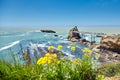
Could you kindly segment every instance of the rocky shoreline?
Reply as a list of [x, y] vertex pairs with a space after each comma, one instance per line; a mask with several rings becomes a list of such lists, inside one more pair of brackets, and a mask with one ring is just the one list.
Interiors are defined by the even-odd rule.
[[[83, 34], [84, 33], [80, 33], [76, 25], [74, 28], [73, 26], [72, 30], [71, 28], [68, 34], [67, 40], [83, 45], [86, 45], [84, 46], [88, 47], [93, 51], [101, 54], [100, 59], [99, 57], [99, 62], [104, 63], [119, 62], [120, 60], [120, 35], [117, 35], [113, 34], [115, 35], [110, 35], [102, 33], [97, 33], [99, 34], [94, 35], [96, 38], [96, 35], [99, 37], [101, 37], [100, 43], [98, 43], [100, 44], [96, 43], [95, 39], [93, 41], [89, 41], [85, 39], [84, 34], [92, 34], [91, 35], [94, 33], [86, 32]], [[64, 56], [68, 56], [66, 55], [62, 52], [60, 52], [56, 50], [55, 50], [51, 52], [54, 53], [58, 53], [58, 56], [62, 55]], [[39, 47], [37, 47], [39, 52], [41, 53], [41, 56], [44, 56], [45, 54], [41, 48]], [[27, 54], [28, 58], [30, 54], [30, 50], [28, 49], [27, 49], [27, 53], [28, 55]], [[34, 54], [36, 57], [37, 59], [37, 52], [38, 51], [34, 50]], [[47, 47], [43, 48], [48, 52]], [[54, 37], [56, 37], [59, 35], [54, 34]], [[48, 32], [46, 33], [52, 33], [47, 30]], [[97, 35], [101, 35], [103, 36], [99, 36]]]
[[[101, 37], [100, 43], [98, 44], [96, 44], [95, 40], [90, 42], [91, 41], [85, 40], [87, 39], [82, 38], [83, 34], [81, 35], [76, 25], [74, 28], [70, 29], [68, 36], [68, 38], [67, 38], [69, 41], [76, 42], [76, 43], [85, 45], [89, 47], [94, 51], [100, 53], [101, 55], [99, 59], [100, 62], [119, 62], [120, 60], [120, 35], [114, 35], [116, 34], [110, 35], [102, 33], [100, 33], [96, 34], [97, 37]], [[86, 34], [85, 32], [84, 34]], [[89, 34], [91, 34], [90, 32]]]

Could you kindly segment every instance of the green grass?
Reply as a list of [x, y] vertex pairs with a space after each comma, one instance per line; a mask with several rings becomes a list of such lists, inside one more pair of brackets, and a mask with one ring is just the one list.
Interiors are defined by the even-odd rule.
[[97, 68], [93, 68], [92, 60], [89, 58], [82, 58], [79, 63], [75, 64], [73, 64], [73, 62], [67, 59], [65, 60], [61, 60], [60, 64], [57, 64], [53, 62], [53, 63], [41, 65], [33, 64], [29, 64], [21, 65], [19, 62], [15, 61], [14, 64], [12, 64], [9, 62], [4, 60], [0, 60], [0, 80], [96, 80], [97, 76]]
[[68, 59], [60, 59], [60, 63], [58, 64], [55, 62], [49, 63], [38, 65], [36, 63], [32, 64], [29, 64], [27, 61], [26, 64], [20, 64], [20, 60], [16, 59], [18, 60], [15, 59], [14, 55], [11, 56], [13, 56], [13, 60], [14, 62], [12, 63], [3, 59], [1, 60], [0, 61], [0, 80], [105, 80], [105, 77], [109, 77], [117, 75], [118, 76], [120, 76], [120, 63], [116, 63], [100, 65], [102, 66], [99, 68], [98, 69], [97, 61], [92, 60], [92, 57], [87, 55], [85, 55], [81, 58], [83, 59], [78, 59], [78, 62], [76, 63]]
[[106, 77], [119, 76], [120, 76], [120, 62], [116, 63], [104, 64], [98, 69], [99, 74], [102, 74], [106, 76]]
[[120, 36], [117, 38], [120, 39]]

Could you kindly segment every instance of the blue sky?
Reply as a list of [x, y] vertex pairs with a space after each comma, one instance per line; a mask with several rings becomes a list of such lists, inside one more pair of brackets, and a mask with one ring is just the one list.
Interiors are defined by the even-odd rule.
[[18, 27], [25, 26], [70, 26], [74, 25], [83, 26], [91, 26], [108, 25], [112, 26], [116, 25], [120, 25], [120, 0], [0, 0], [0, 26], [4, 26], [2, 27], [9, 26], [14, 26]]

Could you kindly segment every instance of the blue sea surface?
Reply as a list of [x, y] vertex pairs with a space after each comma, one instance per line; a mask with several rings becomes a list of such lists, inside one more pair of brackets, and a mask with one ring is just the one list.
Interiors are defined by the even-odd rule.
[[[59, 31], [56, 33], [44, 33], [39, 31], [41, 30], [31, 30], [21, 31], [17, 30], [11, 31], [12, 30], [8, 31], [10, 30], [4, 31], [2, 30], [0, 33], [0, 59], [4, 58], [9, 60], [11, 59], [10, 57], [11, 53], [13, 53], [18, 56], [21, 57], [22, 57], [22, 52], [23, 52], [27, 49], [25, 48], [29, 48], [30, 50], [31, 55], [33, 55], [34, 51], [33, 50], [35, 49], [39, 55], [40, 52], [37, 49], [37, 47], [41, 47], [45, 53], [47, 51], [43, 48], [46, 47], [51, 46], [51, 45], [55, 47], [56, 50], [58, 45], [62, 45], [63, 47], [61, 51], [65, 53], [64, 54], [68, 55], [70, 57], [76, 57], [80, 58], [82, 53], [82, 49], [87, 46], [79, 44], [72, 42], [71, 42], [67, 40], [68, 32], [69, 31], [62, 30], [64, 31]], [[74, 45], [76, 46], [76, 50], [73, 52], [71, 52], [70, 47], [71, 46]], [[90, 40], [90, 35], [86, 34], [86, 39]], [[100, 40], [101, 39], [96, 37], [95, 39], [98, 44]], [[56, 34], [59, 36], [57, 37], [53, 36]], [[41, 57], [40, 55], [39, 57]]]

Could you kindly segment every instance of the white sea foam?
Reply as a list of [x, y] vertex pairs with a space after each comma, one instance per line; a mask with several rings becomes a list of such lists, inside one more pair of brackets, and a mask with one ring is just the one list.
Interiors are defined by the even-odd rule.
[[70, 41], [64, 40], [60, 40], [59, 43], [68, 43]]
[[46, 47], [46, 44], [38, 44], [38, 47]]
[[35, 32], [42, 32], [39, 30], [34, 30], [36, 31], [32, 31]]
[[71, 54], [70, 54], [67, 52], [61, 51], [64, 53], [70, 58], [68, 59], [72, 59], [76, 57], [75, 56]]
[[89, 37], [85, 37], [86, 40], [89, 40]]
[[0, 51], [7, 49], [19, 43], [21, 41], [17, 40], [19, 41], [15, 41], [10, 44], [10, 45], [2, 47], [1, 49], [0, 47]]
[[0, 37], [12, 37], [23, 36], [30, 34], [28, 33], [22, 33], [24, 34], [14, 35], [4, 36], [4, 35]]

